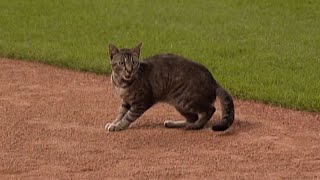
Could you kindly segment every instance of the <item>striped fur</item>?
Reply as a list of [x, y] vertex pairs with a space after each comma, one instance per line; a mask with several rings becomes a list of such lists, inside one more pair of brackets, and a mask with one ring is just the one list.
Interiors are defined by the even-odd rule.
[[208, 70], [203, 66], [178, 55], [170, 54], [162, 54], [150, 57], [143, 61], [139, 61], [140, 51], [142, 43], [131, 49], [119, 49], [110, 43], [109, 47], [110, 61], [112, 68], [112, 73], [111, 78], [112, 84], [117, 93], [122, 98], [122, 103], [118, 115], [114, 121], [106, 125], [107, 131], [119, 131], [127, 128], [147, 110], [157, 102], [164, 102], [172, 105], [187, 119], [184, 121], [165, 121], [165, 127], [172, 128], [183, 128], [195, 130], [203, 128], [210, 119], [216, 110], [212, 105], [217, 95], [220, 100], [222, 108], [222, 121], [211, 128], [216, 131], [223, 131], [229, 128], [234, 120], [234, 106], [232, 97], [219, 85]]

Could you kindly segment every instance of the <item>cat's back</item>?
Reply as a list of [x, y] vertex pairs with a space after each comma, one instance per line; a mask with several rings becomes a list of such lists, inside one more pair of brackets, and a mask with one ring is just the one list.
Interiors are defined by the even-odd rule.
[[215, 87], [216, 87], [216, 82], [215, 80], [207, 68], [200, 64], [192, 61], [184, 57], [178, 55], [172, 54], [160, 54], [145, 59], [143, 62], [148, 68], [148, 78], [151, 85], [156, 91], [153, 93], [159, 94], [158, 97], [163, 97], [164, 94], [171, 94], [177, 91], [177, 89], [185, 94], [206, 94], [205, 98], [211, 97]]
[[212, 76], [208, 69], [204, 66], [198, 63], [181, 56], [173, 54], [160, 54], [145, 59], [144, 62], [145, 63], [152, 69], [152, 72], [161, 73], [165, 73], [165, 74], [169, 73], [172, 75], [176, 76], [177, 78], [181, 76], [182, 77], [187, 78], [189, 77], [193, 79], [192, 77], [197, 76], [204, 79], [205, 80], [211, 80], [215, 81]]
[[197, 72], [208, 73], [210, 74], [208, 70], [202, 65], [186, 58], [175, 54], [171, 54], [167, 53], [169, 54], [159, 54], [145, 59], [144, 62], [148, 64], [159, 71], [174, 72], [176, 71], [181, 72]]

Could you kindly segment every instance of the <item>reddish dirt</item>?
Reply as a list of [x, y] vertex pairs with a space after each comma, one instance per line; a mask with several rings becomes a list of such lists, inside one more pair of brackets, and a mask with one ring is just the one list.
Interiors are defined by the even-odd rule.
[[[76, 72], [41, 64], [5, 59], [0, 59], [0, 179], [112, 179], [116, 178], [125, 179], [146, 179], [173, 178], [196, 179], [202, 178], [219, 179], [320, 179], [320, 113], [303, 112], [246, 101], [236, 100], [236, 121], [228, 131], [221, 133], [213, 132], [209, 127], [213, 122], [205, 129], [197, 131], [188, 131], [176, 129], [167, 129], [161, 124], [168, 119], [179, 119], [183, 118], [171, 107], [164, 104], [159, 104], [152, 108], [129, 129], [124, 131], [109, 133], [104, 130], [104, 125], [115, 118], [120, 100], [113, 95], [109, 77], [87, 73]], [[212, 119], [217, 122], [219, 118], [219, 112]]]

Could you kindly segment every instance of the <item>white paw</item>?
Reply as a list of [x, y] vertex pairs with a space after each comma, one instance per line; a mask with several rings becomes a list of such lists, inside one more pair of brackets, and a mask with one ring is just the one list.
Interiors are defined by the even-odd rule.
[[105, 126], [105, 130], [108, 130], [109, 126], [113, 124], [111, 123], [107, 123]]
[[109, 124], [106, 124], [105, 129], [110, 132], [116, 131], [120, 131], [126, 128], [121, 127], [118, 122], [118, 124], [107, 123]]

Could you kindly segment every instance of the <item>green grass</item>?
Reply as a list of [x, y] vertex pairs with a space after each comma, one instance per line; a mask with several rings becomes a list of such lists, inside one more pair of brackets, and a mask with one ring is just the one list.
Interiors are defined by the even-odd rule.
[[46, 63], [75, 69], [100, 73], [110, 73], [107, 51], [107, 43], [112, 42], [121, 47], [130, 47], [141, 41], [145, 44], [141, 55], [145, 57], [162, 52], [170, 52], [180, 54], [200, 62], [208, 67], [219, 82], [235, 96], [240, 98], [251, 99], [293, 108], [311, 111], [320, 111], [320, 0], [227, 0], [223, 1], [159, 0], [150, 1], [146, 0], [135, 0], [131, 1], [115, 0], [0, 0], [0, 56], [22, 59], [35, 60]]

